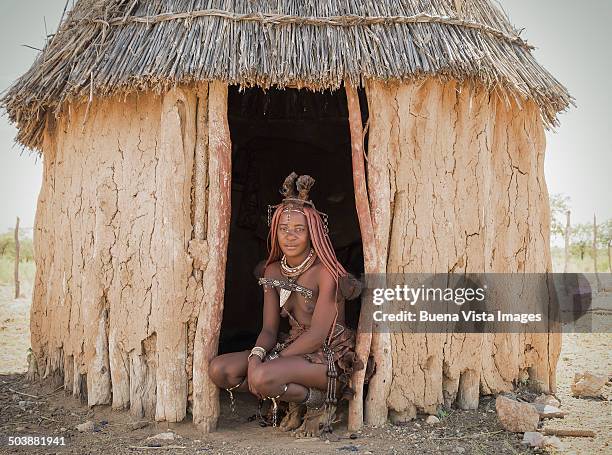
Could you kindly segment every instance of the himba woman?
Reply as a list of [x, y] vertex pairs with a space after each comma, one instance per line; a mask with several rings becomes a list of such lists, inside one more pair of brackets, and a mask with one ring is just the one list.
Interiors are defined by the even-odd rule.
[[[317, 211], [308, 194], [315, 181], [311, 176], [292, 173], [285, 179], [281, 192], [285, 197], [280, 205], [268, 209], [269, 238], [269, 256], [259, 283], [264, 289], [263, 326], [253, 349], [217, 356], [210, 362], [209, 374], [215, 384], [229, 392], [233, 411], [234, 403], [233, 392], [250, 392], [261, 400], [272, 399], [273, 425], [277, 424], [277, 411], [280, 400], [289, 403], [287, 412], [279, 425], [283, 431], [295, 430], [295, 436], [316, 436], [331, 430], [338, 399], [350, 399], [354, 393], [350, 386], [350, 378], [354, 370], [363, 368], [363, 363], [355, 357], [355, 332], [344, 324], [344, 300], [355, 298], [361, 290], [359, 284], [338, 262], [328, 234], [327, 216]], [[289, 317], [290, 333], [279, 333], [280, 317]]]

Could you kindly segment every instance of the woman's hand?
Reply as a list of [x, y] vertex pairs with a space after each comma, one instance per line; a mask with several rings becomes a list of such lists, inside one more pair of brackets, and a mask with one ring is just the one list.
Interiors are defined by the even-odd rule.
[[249, 390], [251, 393], [260, 399], [264, 398], [256, 389], [254, 386], [253, 376], [256, 370], [263, 362], [256, 356], [252, 356], [248, 362], [247, 375], [247, 379]]

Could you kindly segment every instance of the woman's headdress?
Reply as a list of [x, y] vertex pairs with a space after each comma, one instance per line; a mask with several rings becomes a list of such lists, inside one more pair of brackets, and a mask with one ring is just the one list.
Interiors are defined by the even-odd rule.
[[280, 206], [284, 206], [282, 212], [287, 212], [294, 211], [305, 214], [303, 209], [304, 205], [308, 205], [318, 212], [323, 221], [325, 233], [329, 234], [328, 221], [328, 215], [317, 210], [314, 204], [309, 198], [309, 193], [315, 182], [314, 178], [308, 175], [299, 175], [293, 172], [286, 177], [280, 190], [280, 192], [284, 197], [281, 203], [276, 205], [268, 205], [268, 226], [271, 225], [273, 211]]

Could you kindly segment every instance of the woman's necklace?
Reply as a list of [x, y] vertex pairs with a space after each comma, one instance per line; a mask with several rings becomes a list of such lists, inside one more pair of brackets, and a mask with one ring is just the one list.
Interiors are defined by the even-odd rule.
[[[290, 267], [287, 263], [286, 257], [284, 254], [281, 260], [281, 272], [283, 276], [287, 277], [289, 282], [294, 283], [300, 275], [310, 268], [316, 259], [316, 255], [313, 248], [311, 248], [309, 253], [302, 263], [294, 267]], [[280, 308], [282, 308], [289, 298], [292, 291], [287, 289], [280, 288], [279, 299]]]
[[306, 271], [315, 262], [316, 256], [314, 249], [311, 248], [309, 253], [302, 263], [294, 267], [289, 266], [285, 255], [284, 254], [281, 260], [281, 271], [284, 276], [289, 277], [296, 277], [300, 275]]

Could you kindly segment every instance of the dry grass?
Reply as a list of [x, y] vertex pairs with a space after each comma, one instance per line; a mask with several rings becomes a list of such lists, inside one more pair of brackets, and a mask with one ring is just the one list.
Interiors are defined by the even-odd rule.
[[220, 80], [245, 86], [297, 85], [313, 89], [338, 88], [345, 79], [358, 86], [365, 78], [400, 79], [436, 76], [464, 81], [480, 81], [490, 89], [517, 100], [533, 99], [539, 106], [546, 125], [556, 124], [556, 113], [567, 108], [572, 100], [566, 89], [533, 58], [530, 49], [504, 14], [488, 0], [430, 0], [426, 2], [411, 0], [401, 2], [368, 0], [362, 2], [333, 0], [315, 2], [261, 0], [188, 0], [80, 0], [30, 69], [9, 90], [0, 102], [19, 129], [18, 140], [26, 146], [40, 149], [48, 113], [58, 113], [67, 102], [144, 89], [162, 90], [170, 86], [202, 80]]

